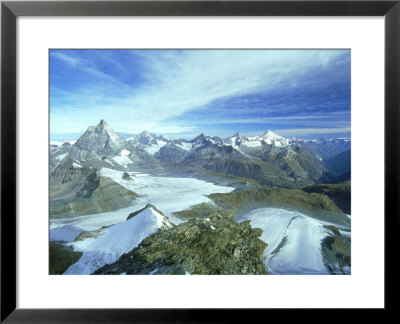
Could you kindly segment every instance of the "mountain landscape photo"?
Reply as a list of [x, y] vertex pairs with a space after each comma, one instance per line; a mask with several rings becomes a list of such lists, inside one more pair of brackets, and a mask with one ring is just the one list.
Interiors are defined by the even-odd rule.
[[350, 50], [50, 50], [49, 231], [49, 275], [215, 275], [219, 274], [308, 275], [351, 274], [351, 143], [350, 120]]

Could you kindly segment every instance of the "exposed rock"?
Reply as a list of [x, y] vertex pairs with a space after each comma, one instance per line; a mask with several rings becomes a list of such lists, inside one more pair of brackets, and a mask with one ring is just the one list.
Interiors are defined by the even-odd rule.
[[87, 176], [86, 181], [82, 189], [76, 193], [76, 198], [90, 198], [95, 190], [99, 188], [100, 184], [100, 179], [97, 174], [97, 172], [94, 172]]
[[126, 180], [132, 180], [131, 176], [126, 172], [124, 172], [122, 176], [123, 179]]
[[96, 156], [100, 158], [105, 155], [116, 156], [125, 146], [125, 140], [120, 136], [102, 119], [97, 126], [93, 126], [89, 127], [85, 133], [79, 138], [73, 146], [79, 149], [83, 153], [81, 158], [87, 158]]
[[156, 158], [163, 162], [167, 164], [177, 164], [181, 162], [185, 159], [188, 154], [188, 152], [179, 146], [173, 143], [169, 143], [160, 149], [155, 155]]
[[53, 275], [56, 274], [63, 274], [69, 266], [73, 264], [78, 261], [82, 254], [82, 252], [77, 252], [73, 251], [73, 248], [69, 246], [65, 246], [64, 244], [56, 242], [50, 242], [49, 247], [49, 274]]
[[153, 205], [151, 204], [146, 204], [146, 206], [141, 209], [138, 210], [134, 212], [129, 214], [126, 220], [128, 220], [134, 217], [142, 212], [148, 208], [152, 208], [153, 209], [160, 214], [165, 217], [168, 217], [165, 215]]
[[51, 174], [51, 180], [52, 184], [62, 184], [86, 177], [94, 171], [93, 168], [82, 166], [79, 161], [77, 161], [74, 159], [68, 157], [63, 160], [59, 164], [53, 171]]
[[123, 256], [116, 262], [98, 269], [94, 274], [119, 274], [123, 272], [127, 274], [183, 274], [187, 273], [194, 274], [266, 274], [265, 267], [262, 261], [263, 252], [267, 245], [258, 238], [263, 232], [259, 229], [252, 229], [249, 222], [238, 223], [234, 222], [231, 213], [212, 213], [206, 218], [193, 219], [187, 222], [166, 230], [161, 230], [143, 240], [138, 247]]
[[106, 212], [127, 207], [133, 203], [133, 200], [136, 195], [135, 193], [118, 184], [109, 178], [105, 177], [99, 177], [96, 175], [91, 174], [83, 188], [77, 193], [75, 199], [68, 201], [62, 200], [50, 201], [50, 217], [65, 217], [85, 215]]
[[327, 236], [322, 242], [321, 247], [325, 262], [325, 263], [329, 270], [333, 273], [343, 272], [344, 273], [349, 273], [347, 269], [351, 269], [351, 243], [350, 239], [342, 235], [338, 229], [334, 225], [324, 227], [331, 230], [332, 234]]

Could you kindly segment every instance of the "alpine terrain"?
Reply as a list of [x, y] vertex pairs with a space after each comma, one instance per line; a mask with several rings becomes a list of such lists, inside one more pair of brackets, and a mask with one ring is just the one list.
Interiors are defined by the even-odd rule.
[[50, 142], [49, 153], [50, 257], [49, 274], [148, 274], [152, 275], [171, 274], [351, 274], [351, 138], [340, 138], [307, 140], [283, 137], [269, 130], [254, 137], [236, 133], [226, 138], [201, 134], [193, 138], [170, 139], [159, 134], [132, 129], [134, 135], [122, 136], [102, 119], [98, 125], [89, 127], [76, 141]]

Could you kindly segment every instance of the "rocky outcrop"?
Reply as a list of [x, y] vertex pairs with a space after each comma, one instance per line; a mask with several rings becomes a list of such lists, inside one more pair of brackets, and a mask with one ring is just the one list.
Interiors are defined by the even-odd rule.
[[88, 178], [82, 189], [76, 193], [75, 199], [69, 201], [61, 200], [50, 201], [50, 217], [56, 218], [59, 217], [63, 217], [78, 216], [106, 212], [130, 206], [133, 202], [134, 198], [136, 194], [113, 181], [109, 178], [105, 177], [99, 177], [95, 174], [91, 174]]
[[267, 274], [262, 260], [263, 252], [267, 245], [258, 238], [263, 232], [259, 229], [252, 229], [249, 222], [238, 223], [234, 222], [232, 214], [221, 212], [215, 212], [204, 218], [197, 218], [166, 230], [161, 230], [143, 240], [138, 247], [123, 256], [116, 262], [98, 269], [94, 274], [119, 274], [124, 272], [128, 274], [183, 274], [187, 273], [194, 274]]
[[79, 260], [82, 255], [82, 252], [75, 252], [71, 246], [67, 246], [61, 243], [55, 242], [49, 242], [49, 275], [63, 274], [66, 269], [72, 264]]
[[332, 232], [322, 241], [321, 248], [324, 257], [325, 263], [331, 273], [338, 273], [342, 272], [348, 275], [351, 267], [351, 244], [350, 239], [344, 236], [340, 233], [339, 229], [332, 225], [323, 226]]
[[122, 176], [123, 179], [126, 180], [132, 180], [131, 176], [128, 174], [130, 173], [124, 172]]
[[51, 174], [50, 179], [52, 183], [57, 184], [63, 184], [86, 177], [90, 174], [94, 172], [94, 168], [82, 166], [80, 162], [74, 159], [67, 157], [55, 168]]

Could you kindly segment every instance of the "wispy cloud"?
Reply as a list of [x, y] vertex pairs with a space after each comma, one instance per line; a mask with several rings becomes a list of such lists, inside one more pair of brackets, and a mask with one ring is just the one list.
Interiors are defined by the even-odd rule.
[[[67, 129], [77, 131], [97, 123], [100, 118], [105, 118], [117, 131], [136, 132], [145, 129], [155, 132], [166, 130], [170, 133], [196, 130], [207, 121], [220, 124], [235, 122], [262, 123], [270, 121], [280, 122], [299, 121], [307, 117], [289, 115], [298, 112], [300, 104], [306, 110], [314, 109], [314, 115], [338, 105], [338, 101], [328, 97], [328, 90], [324, 100], [316, 99], [314, 93], [321, 93], [321, 89], [329, 89], [333, 96], [339, 84], [349, 82], [349, 58], [348, 51], [336, 50], [288, 50], [284, 51], [242, 50], [191, 50], [175, 51], [134, 50], [114, 52], [110, 51], [86, 52], [55, 51], [52, 55], [51, 66], [55, 80], [51, 85], [51, 132], [62, 132]], [[213, 114], [217, 118], [226, 117], [220, 120], [213, 120], [209, 114]], [[268, 103], [267, 99], [273, 97], [275, 101]], [[237, 103], [230, 105], [234, 98]], [[272, 114], [279, 113], [279, 118]]]
[[77, 67], [79, 65], [84, 63], [83, 60], [80, 59], [75, 57], [70, 56], [60, 52], [52, 52], [50, 53], [51, 57], [58, 59], [68, 64], [73, 67]]

